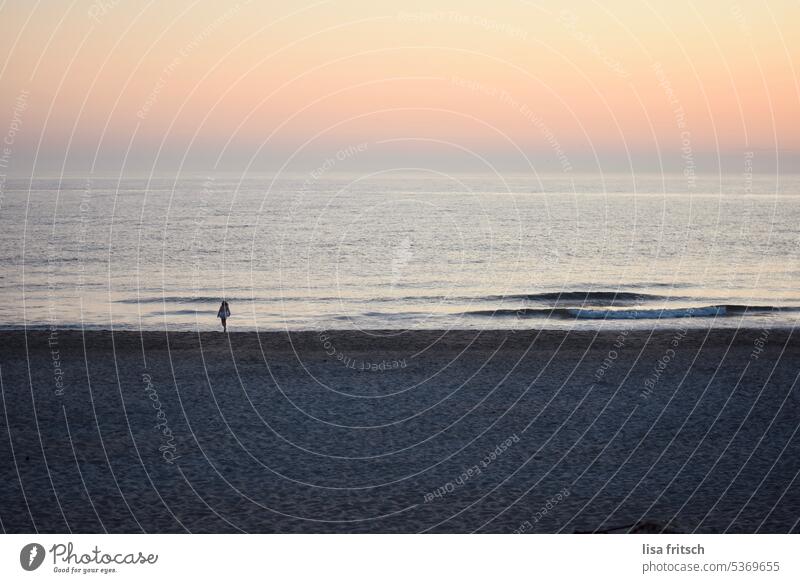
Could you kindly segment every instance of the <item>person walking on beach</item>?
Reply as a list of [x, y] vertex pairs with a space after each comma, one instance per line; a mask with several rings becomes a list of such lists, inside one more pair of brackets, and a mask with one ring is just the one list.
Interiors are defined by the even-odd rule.
[[221, 323], [223, 328], [223, 332], [227, 331], [226, 325], [226, 321], [230, 316], [230, 312], [228, 302], [224, 300], [222, 300], [220, 307], [216, 316], [221, 319]]

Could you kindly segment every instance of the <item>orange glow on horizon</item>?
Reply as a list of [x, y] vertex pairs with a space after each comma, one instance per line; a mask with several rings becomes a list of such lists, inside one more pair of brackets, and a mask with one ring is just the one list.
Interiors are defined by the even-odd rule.
[[128, 160], [152, 157], [154, 148], [179, 159], [190, 145], [214, 154], [227, 143], [249, 152], [267, 142], [278, 159], [319, 133], [323, 143], [340, 144], [356, 139], [370, 141], [413, 135], [453, 141], [471, 149], [547, 151], [555, 140], [563, 150], [590, 156], [592, 152], [677, 152], [686, 135], [696, 152], [800, 151], [800, 88], [797, 77], [800, 40], [791, 28], [800, 15], [797, 2], [772, 2], [761, 7], [726, 2], [676, 3], [668, 7], [618, 1], [600, 7], [591, 2], [547, 3], [538, 8], [525, 2], [507, 1], [488, 6], [478, 2], [323, 2], [301, 6], [288, 2], [243, 2], [227, 7], [207, 2], [152, 6], [144, 10], [124, 3], [82, 2], [68, 13], [15, 1], [4, 6], [0, 39], [8, 58], [4, 64], [0, 104], [8, 112], [21, 89], [31, 93], [18, 148], [34, 148], [41, 139], [43, 160], [68, 158], [67, 146], [95, 149], [131, 147]]

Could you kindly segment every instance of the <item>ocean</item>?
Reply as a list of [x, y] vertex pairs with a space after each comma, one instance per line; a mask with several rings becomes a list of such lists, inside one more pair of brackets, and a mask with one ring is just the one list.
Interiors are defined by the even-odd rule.
[[616, 328], [697, 327], [792, 327], [800, 317], [800, 178], [750, 175], [693, 177], [646, 175], [451, 175], [413, 170], [354, 175], [325, 174], [324, 169], [309, 175], [235, 177], [220, 175], [161, 178], [68, 177], [8, 180], [0, 202], [0, 325], [4, 328], [67, 328], [145, 330], [218, 330], [215, 314], [222, 297], [230, 303], [229, 330]]

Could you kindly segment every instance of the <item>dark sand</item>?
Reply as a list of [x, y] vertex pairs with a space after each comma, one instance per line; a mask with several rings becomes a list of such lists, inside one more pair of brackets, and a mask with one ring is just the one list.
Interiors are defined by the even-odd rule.
[[[800, 363], [800, 341], [787, 330], [698, 331], [643, 333], [490, 332], [330, 333], [328, 343], [317, 333], [180, 333], [90, 332], [65, 331], [32, 333], [0, 332], [0, 370], [3, 414], [0, 418], [0, 523], [5, 532], [418, 532], [557, 532], [631, 530], [631, 525], [682, 532], [797, 532], [800, 513], [800, 402], [796, 385]], [[63, 395], [55, 376], [63, 372]]]

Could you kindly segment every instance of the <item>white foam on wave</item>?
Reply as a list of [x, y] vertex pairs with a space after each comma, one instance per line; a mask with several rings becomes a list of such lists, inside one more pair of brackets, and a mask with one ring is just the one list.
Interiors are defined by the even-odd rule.
[[595, 309], [573, 308], [567, 309], [568, 313], [579, 319], [661, 319], [695, 317], [710, 317], [725, 316], [727, 312], [726, 306], [709, 306], [705, 307], [662, 309]]

